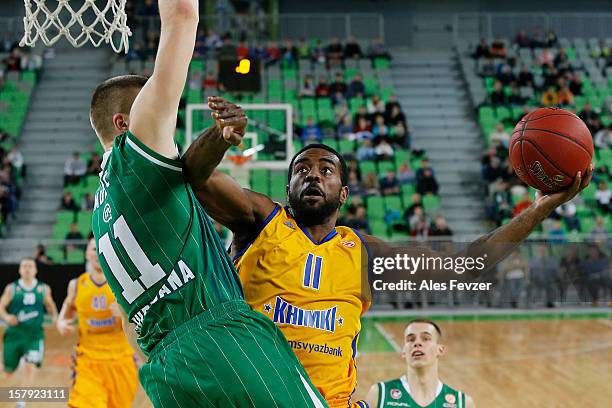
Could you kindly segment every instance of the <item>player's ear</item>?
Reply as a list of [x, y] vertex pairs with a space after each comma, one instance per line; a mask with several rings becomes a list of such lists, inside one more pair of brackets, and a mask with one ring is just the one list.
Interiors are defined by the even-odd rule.
[[121, 133], [125, 132], [128, 130], [129, 126], [129, 115], [124, 114], [120, 113], [117, 113], [113, 115], [113, 122], [115, 129]]
[[438, 357], [443, 357], [446, 351], [446, 346], [443, 344], [438, 344], [437, 348], [438, 350]]
[[348, 186], [344, 186], [341, 188], [340, 197], [340, 201], [341, 205], [343, 205], [347, 202], [349, 195], [349, 188]]

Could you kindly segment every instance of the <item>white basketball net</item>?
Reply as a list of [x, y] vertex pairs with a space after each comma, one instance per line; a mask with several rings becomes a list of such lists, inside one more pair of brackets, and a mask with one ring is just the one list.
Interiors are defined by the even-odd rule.
[[[125, 12], [126, 0], [98, 0], [98, 2], [107, 2], [104, 7], [96, 5], [96, 0], [82, 0], [82, 6], [76, 10], [71, 7], [68, 0], [46, 0], [59, 3], [54, 11], [50, 11], [44, 0], [24, 0], [25, 6], [24, 28], [25, 34], [19, 45], [34, 46], [39, 38], [45, 45], [49, 46], [57, 42], [60, 38], [64, 37], [75, 47], [80, 47], [90, 42], [97, 47], [104, 43], [109, 43], [115, 52], [128, 51], [131, 32], [127, 24], [127, 16]], [[95, 18], [92, 22], [86, 24], [83, 20], [84, 14], [91, 16], [93, 11]], [[119, 44], [115, 44], [112, 40], [114, 32], [119, 33]]]

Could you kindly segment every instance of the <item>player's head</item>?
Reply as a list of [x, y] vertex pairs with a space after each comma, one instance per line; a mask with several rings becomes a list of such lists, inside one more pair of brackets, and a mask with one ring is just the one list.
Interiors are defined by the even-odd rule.
[[292, 159], [289, 166], [287, 192], [287, 198], [294, 215], [299, 222], [306, 226], [320, 225], [333, 216], [337, 217], [339, 209], [346, 201], [348, 197], [348, 171], [346, 163], [342, 156], [335, 150], [328, 146], [321, 144], [311, 144], [300, 150]]
[[435, 365], [440, 357], [445, 353], [445, 346], [441, 343], [442, 333], [440, 329], [436, 323], [428, 319], [414, 319], [407, 324], [404, 333], [404, 344], [402, 350], [402, 358], [403, 356], [409, 368], [420, 368]]
[[89, 240], [86, 250], [86, 260], [88, 261], [90, 269], [96, 272], [100, 272], [102, 271], [98, 257], [97, 250], [96, 242], [93, 238]]
[[21, 260], [19, 267], [19, 274], [22, 279], [27, 281], [31, 280], [35, 278], [37, 273], [37, 266], [35, 260], [32, 258], [25, 258]]
[[129, 116], [132, 105], [138, 94], [146, 82], [148, 78], [138, 75], [123, 75], [111, 78], [103, 82], [95, 89], [91, 100], [90, 111], [90, 119], [92, 126], [101, 142], [105, 146], [111, 145], [115, 137], [128, 129], [129, 125]]

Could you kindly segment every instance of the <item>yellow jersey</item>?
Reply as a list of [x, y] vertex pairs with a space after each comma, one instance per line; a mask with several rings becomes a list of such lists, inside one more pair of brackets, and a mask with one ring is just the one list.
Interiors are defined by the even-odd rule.
[[78, 317], [79, 341], [77, 345], [77, 356], [84, 356], [99, 360], [118, 360], [134, 354], [122, 329], [121, 320], [113, 316], [109, 306], [116, 301], [107, 282], [100, 285], [92, 280], [89, 273], [85, 272], [77, 278], [75, 299], [74, 304]]
[[361, 316], [369, 306], [369, 290], [366, 272], [367, 253], [357, 232], [348, 227], [336, 227], [329, 235], [319, 242], [315, 242], [306, 230], [300, 227], [284, 207], [277, 204], [275, 210], [269, 215], [255, 240], [234, 256], [234, 261], [244, 287], [245, 298], [251, 307], [272, 319], [280, 328], [314, 384], [331, 406], [347, 406], [356, 384], [356, 368], [355, 361]]

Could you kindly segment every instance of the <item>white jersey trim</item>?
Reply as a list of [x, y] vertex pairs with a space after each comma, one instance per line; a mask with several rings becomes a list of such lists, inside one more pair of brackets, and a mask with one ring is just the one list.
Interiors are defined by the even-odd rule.
[[[408, 394], [411, 395], [410, 388], [409, 384], [405, 375], [403, 375], [400, 379], [401, 382]], [[443, 387], [443, 384], [439, 379], [438, 382], [435, 394], [434, 400], [439, 397]]]
[[386, 392], [385, 387], [385, 383], [383, 382], [380, 383], [381, 387], [381, 392], [379, 406], [380, 408], [384, 407], [385, 401], [385, 396]]
[[127, 136], [126, 141], [129, 146], [142, 156], [151, 162], [159, 166], [175, 171], [182, 172], [182, 168], [168, 164], [161, 161], [150, 155], [142, 149]]

